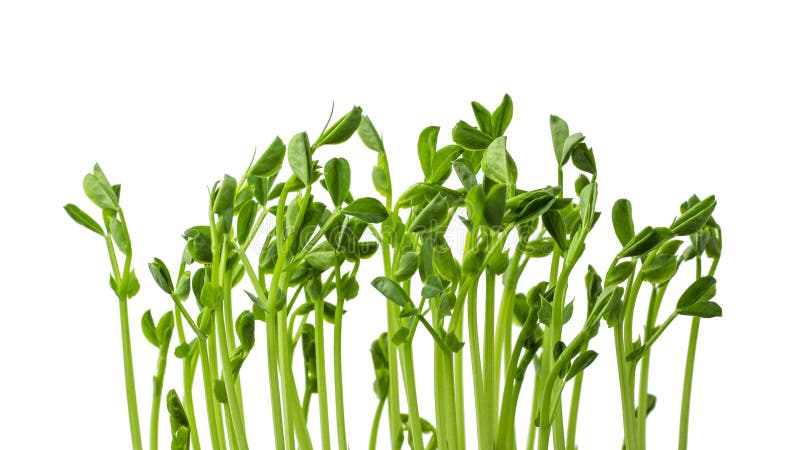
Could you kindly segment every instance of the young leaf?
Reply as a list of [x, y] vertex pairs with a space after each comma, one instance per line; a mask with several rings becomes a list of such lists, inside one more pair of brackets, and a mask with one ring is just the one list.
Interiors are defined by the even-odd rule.
[[180, 301], [183, 301], [187, 299], [189, 294], [191, 281], [191, 274], [189, 271], [185, 271], [181, 274], [180, 274], [176, 284], [176, 288], [174, 294], [175, 298]]
[[594, 222], [595, 207], [597, 196], [597, 184], [593, 182], [584, 187], [580, 194], [580, 212], [581, 222], [584, 228], [590, 228]]
[[624, 246], [629, 243], [635, 234], [630, 200], [625, 199], [618, 199], [612, 207], [612, 220], [615, 233], [622, 246]]
[[103, 175], [102, 180], [101, 180], [94, 174], [88, 174], [84, 177], [83, 184], [84, 192], [91, 201], [100, 208], [115, 211], [119, 211], [119, 206], [117, 196]]
[[446, 217], [449, 206], [446, 200], [441, 195], [437, 195], [422, 211], [420, 211], [409, 226], [409, 231], [417, 233], [428, 230], [441, 224], [441, 221]]
[[593, 175], [596, 175], [597, 171], [594, 156], [592, 149], [587, 147], [584, 143], [576, 145], [572, 153], [572, 161], [576, 168]]
[[619, 254], [619, 257], [634, 257], [646, 254], [674, 236], [670, 230], [662, 227], [654, 228], [648, 226], [633, 237], [623, 248]]
[[254, 176], [262, 178], [268, 178], [278, 173], [281, 167], [286, 151], [286, 147], [283, 141], [277, 136], [270, 145], [256, 162], [250, 167], [248, 174]]
[[248, 200], [240, 209], [237, 217], [236, 230], [237, 241], [241, 245], [245, 243], [252, 229], [256, 219], [256, 212], [258, 208], [258, 204], [252, 200]]
[[486, 176], [492, 180], [500, 184], [510, 184], [511, 180], [509, 174], [506, 145], [506, 138], [501, 136], [491, 142], [486, 150], [481, 161], [481, 168]]
[[385, 277], [376, 277], [371, 284], [388, 299], [394, 303], [402, 307], [411, 302], [410, 297], [406, 293], [397, 283], [390, 279]]
[[534, 258], [540, 258], [548, 256], [552, 253], [554, 246], [554, 241], [549, 238], [542, 238], [527, 242], [522, 249], [527, 256]]
[[680, 297], [676, 307], [679, 311], [696, 303], [707, 301], [714, 296], [716, 280], [710, 276], [706, 276], [698, 279], [689, 286]]
[[677, 269], [677, 261], [674, 255], [669, 253], [660, 253], [642, 267], [642, 273], [644, 280], [653, 283], [663, 283], [672, 278]]
[[548, 211], [542, 215], [542, 224], [554, 240], [564, 254], [568, 250], [569, 244], [566, 235], [566, 227], [563, 219], [561, 215], [558, 211]]
[[293, 136], [290, 141], [288, 147], [288, 158], [289, 164], [294, 174], [305, 186], [309, 186], [311, 182], [311, 174], [312, 170], [311, 153], [308, 136], [306, 132], [302, 132]]
[[573, 151], [578, 145], [582, 143], [585, 138], [581, 133], [577, 133], [570, 135], [565, 139], [563, 148], [561, 154], [561, 158], [558, 163], [562, 166], [566, 164], [570, 157]]
[[569, 129], [567, 124], [564, 120], [557, 116], [551, 114], [550, 119], [550, 127], [553, 146], [557, 161], [562, 161], [563, 155], [562, 156], [565, 141], [569, 135]]
[[379, 223], [384, 221], [388, 217], [388, 213], [381, 202], [371, 197], [363, 197], [352, 202], [344, 208], [342, 210], [343, 213], [350, 216], [356, 217], [368, 223]]
[[237, 184], [236, 179], [226, 174], [218, 191], [214, 200], [213, 209], [214, 213], [220, 214], [231, 208], [232, 209], [234, 197], [236, 193]]
[[394, 272], [394, 278], [400, 281], [408, 280], [416, 271], [418, 258], [417, 253], [410, 251], [403, 254], [400, 259], [396, 269]]
[[143, 315], [141, 321], [142, 332], [147, 340], [153, 345], [160, 348], [160, 343], [151, 311], [147, 310]]
[[607, 275], [605, 281], [607, 285], [618, 284], [625, 280], [630, 276], [634, 269], [634, 263], [630, 261], [625, 261], [619, 263], [610, 269]]
[[488, 134], [460, 120], [453, 129], [452, 132], [452, 138], [455, 143], [465, 149], [473, 151], [478, 151], [486, 149], [492, 141], [492, 137]]
[[362, 108], [355, 106], [347, 114], [325, 130], [314, 145], [315, 148], [325, 145], [335, 145], [347, 141], [356, 131], [359, 127], [362, 120]]
[[108, 221], [109, 232], [117, 246], [123, 253], [127, 254], [130, 250], [131, 242], [127, 230], [120, 221], [113, 217]]
[[361, 122], [358, 129], [359, 136], [367, 148], [382, 153], [385, 151], [382, 139], [369, 118], [365, 115], [361, 115]]
[[466, 191], [469, 191], [473, 186], [477, 185], [477, 181], [475, 175], [469, 167], [463, 160], [460, 159], [453, 162], [453, 168]]
[[174, 317], [172, 311], [168, 311], [161, 317], [156, 327], [156, 334], [158, 338], [159, 347], [167, 346], [168, 348], [174, 325]]
[[584, 352], [577, 356], [570, 367], [570, 368], [565, 379], [566, 382], [571, 379], [577, 375], [582, 372], [592, 364], [598, 355], [595, 351], [589, 350]]
[[506, 185], [498, 184], [493, 186], [487, 195], [484, 207], [484, 218], [487, 225], [493, 228], [496, 228], [502, 225], [505, 211], [506, 201], [506, 193], [507, 189]]
[[484, 106], [474, 100], [471, 104], [473, 112], [478, 124], [480, 130], [488, 134], [493, 133], [492, 119], [492, 115]]
[[255, 341], [255, 327], [254, 316], [252, 312], [245, 310], [240, 314], [236, 320], [235, 327], [238, 337], [241, 343], [248, 351], [253, 348]]
[[140, 289], [140, 283], [135, 273], [135, 270], [132, 270], [128, 276], [128, 281], [126, 297], [129, 299], [134, 297], [138, 293]]
[[105, 234], [101, 226], [85, 212], [75, 205], [70, 203], [64, 206], [64, 208], [67, 213], [75, 222], [104, 237]]
[[449, 177], [452, 170], [452, 161], [461, 154], [462, 148], [456, 145], [449, 145], [437, 151], [433, 155], [431, 166], [431, 173], [429, 178], [426, 178], [426, 182], [433, 184], [441, 184]]
[[169, 271], [163, 261], [158, 258], [154, 258], [154, 262], [147, 264], [155, 281], [162, 290], [168, 294], [172, 294], [173, 290], [173, 286]]
[[703, 301], [678, 309], [678, 314], [703, 318], [710, 318], [722, 316], [722, 309], [717, 303], [710, 301]]
[[350, 189], [350, 167], [348, 161], [343, 158], [332, 158], [325, 166], [324, 171], [325, 185], [332, 199], [334, 206], [338, 208], [345, 201]]
[[706, 223], [709, 219], [716, 205], [716, 198], [712, 195], [692, 206], [672, 223], [670, 230], [676, 235], [683, 236], [692, 234], [700, 230]]
[[509, 125], [513, 115], [513, 103], [511, 97], [507, 94], [505, 94], [501, 103], [492, 114], [492, 121], [493, 131], [492, 133], [495, 138], [503, 135]]
[[438, 135], [440, 128], [436, 126], [430, 126], [421, 131], [418, 141], [418, 157], [425, 179], [429, 179], [432, 175], [432, 171], [433, 157], [436, 151]]

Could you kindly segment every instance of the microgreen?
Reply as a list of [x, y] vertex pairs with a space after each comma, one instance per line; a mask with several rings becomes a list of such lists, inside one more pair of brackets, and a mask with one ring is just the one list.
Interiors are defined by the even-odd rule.
[[[324, 450], [354, 448], [359, 425], [347, 420], [347, 408], [361, 408], [343, 388], [351, 352], [371, 352], [377, 403], [369, 435], [369, 448], [462, 450], [476, 443], [479, 450], [550, 449], [577, 450], [578, 416], [584, 377], [593, 373], [596, 358], [615, 357], [622, 417], [621, 444], [628, 450], [646, 450], [648, 420], [657, 403], [648, 388], [650, 364], [659, 339], [676, 319], [691, 321], [680, 416], [679, 449], [687, 449], [690, 399], [700, 320], [721, 316], [715, 274], [722, 248], [721, 228], [712, 215], [717, 205], [715, 196], [688, 198], [670, 223], [635, 227], [630, 200], [620, 199], [611, 207], [610, 220], [620, 248], [607, 267], [585, 263], [587, 238], [600, 220], [598, 166], [587, 136], [570, 130], [565, 120], [550, 115], [549, 123], [556, 166], [554, 182], [533, 186], [511, 156], [509, 130], [515, 106], [507, 94], [493, 111], [477, 102], [470, 104], [476, 123], [457, 121], [446, 144], [439, 125], [424, 128], [416, 141], [421, 180], [394, 196], [388, 150], [375, 124], [356, 106], [326, 127], [314, 141], [302, 130], [285, 142], [278, 137], [247, 167], [241, 180], [226, 174], [210, 185], [205, 223], [189, 225], [181, 235], [185, 245], [171, 272], [168, 258], [155, 258], [147, 265], [166, 311], [157, 322], [149, 309], [141, 318], [141, 334], [157, 351], [150, 422], [150, 449], [157, 449], [161, 407], [168, 409], [172, 449], [200, 448], [248, 450], [248, 428], [262, 426], [247, 423], [241, 374], [249, 370], [247, 359], [252, 351], [265, 352], [275, 450], [310, 449], [316, 440]], [[120, 203], [120, 185], [111, 185], [98, 165], [83, 180], [84, 193], [101, 211], [100, 222], [72, 203], [63, 207], [75, 222], [103, 238], [111, 265], [110, 284], [120, 307], [124, 367], [132, 447], [142, 449], [132, 362], [127, 304], [142, 287], [132, 267], [132, 240]], [[343, 349], [343, 333], [357, 326], [346, 312], [378, 299], [386, 306], [376, 338], [369, 347]], [[349, 158], [376, 157], [371, 176], [375, 194], [354, 197]], [[182, 363], [182, 392], [173, 389], [161, 400], [170, 350]], [[421, 411], [417, 376], [434, 380], [433, 411]], [[694, 279], [673, 298], [665, 298], [668, 287], [694, 259]], [[359, 138], [366, 151], [330, 158], [325, 148]], [[474, 411], [465, 408], [464, 369], [472, 372]], [[586, 267], [585, 286], [576, 294], [569, 282], [574, 271]], [[416, 359], [411, 346], [432, 345], [433, 363]], [[193, 385], [199, 365], [204, 409], [195, 409]], [[601, 333], [613, 335], [613, 351], [604, 351], [592, 339]], [[366, 281], [358, 274], [365, 265], [382, 267], [382, 275]], [[549, 261], [550, 271], [538, 275], [527, 265], [533, 259]], [[634, 325], [635, 309], [647, 308], [643, 324]], [[517, 428], [517, 416], [528, 414], [528, 428]], [[377, 442], [385, 416], [388, 441]], [[206, 435], [197, 430], [198, 413], [207, 423]], [[319, 435], [312, 438], [308, 420], [317, 420]], [[638, 302], [642, 290], [649, 291], [649, 302]], [[565, 175], [576, 175], [565, 192]], [[326, 343], [326, 331], [332, 328], [333, 343]], [[326, 359], [332, 356], [333, 372], [327, 372]], [[532, 391], [532, 399], [519, 399], [522, 392]], [[472, 415], [476, 427], [467, 427], [467, 415]], [[313, 401], [318, 417], [309, 417]], [[561, 401], [568, 388], [570, 404]], [[302, 374], [294, 369], [302, 361]]]

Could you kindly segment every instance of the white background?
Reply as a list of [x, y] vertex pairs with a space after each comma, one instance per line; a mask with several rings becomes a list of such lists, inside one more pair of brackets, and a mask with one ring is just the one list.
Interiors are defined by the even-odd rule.
[[[523, 187], [539, 187], [556, 182], [547, 117], [558, 113], [594, 147], [599, 166], [600, 210], [608, 212], [616, 197], [631, 199], [637, 226], [669, 224], [688, 195], [718, 195], [716, 217], [724, 229], [725, 246], [718, 274], [718, 299], [725, 317], [703, 322], [696, 366], [690, 446], [695, 449], [797, 448], [798, 392], [796, 365], [797, 270], [796, 129], [800, 125], [797, 12], [780, 2], [670, 2], [660, 6], [610, 2], [528, 7], [500, 2], [435, 4], [407, 2], [385, 7], [376, 2], [265, 6], [243, 1], [224, 6], [202, 2], [138, 2], [127, 5], [77, 2], [5, 2], [0, 8], [0, 177], [2, 202], [0, 276], [0, 449], [125, 449], [129, 445], [116, 304], [107, 286], [107, 264], [101, 239], [73, 224], [60, 207], [70, 201], [95, 212], [82, 193], [81, 178], [98, 160], [113, 182], [121, 182], [142, 291], [130, 304], [141, 420], [146, 434], [155, 351], [138, 333], [138, 318], [150, 307], [159, 315], [171, 305], [147, 275], [146, 262], [159, 255], [175, 270], [182, 246], [181, 231], [205, 220], [206, 187], [227, 172], [239, 176], [256, 148], [260, 153], [278, 133], [285, 139], [304, 129], [315, 139], [334, 101], [338, 114], [359, 103], [384, 135], [397, 193], [421, 177], [416, 158], [416, 137], [424, 125], [441, 124], [443, 144], [457, 119], [471, 119], [470, 100], [494, 107], [506, 91], [515, 99], [515, 116], [509, 131], [509, 147], [519, 166]], [[373, 293], [364, 273], [361, 298], [349, 303], [345, 319], [346, 391], [351, 448], [365, 449], [374, 403], [368, 346], [382, 322], [383, 301]], [[592, 345], [601, 355], [586, 377], [578, 441], [581, 449], [619, 449], [621, 431], [615, 368], [608, 329]], [[650, 449], [676, 447], [680, 384], [689, 320], [679, 320], [656, 347], [651, 384], [660, 401], [649, 422]], [[262, 334], [243, 371], [249, 434], [255, 449], [272, 447]], [[355, 195], [367, 195], [374, 154], [354, 142], [320, 156], [347, 155], [353, 167]], [[606, 214], [589, 239], [587, 261], [604, 270], [617, 246]], [[429, 341], [421, 337], [418, 347], [423, 415], [433, 418]], [[177, 360], [170, 359], [166, 388], [179, 387]], [[578, 277], [570, 294], [584, 298]], [[545, 275], [529, 272], [531, 284]]]

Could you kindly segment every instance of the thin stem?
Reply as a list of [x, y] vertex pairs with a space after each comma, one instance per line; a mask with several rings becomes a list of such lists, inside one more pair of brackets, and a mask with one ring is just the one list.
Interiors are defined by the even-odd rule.
[[494, 383], [494, 370], [495, 358], [494, 353], [495, 301], [495, 286], [496, 276], [491, 270], [487, 270], [485, 282], [486, 295], [485, 302], [484, 333], [484, 357], [483, 361], [484, 367], [483, 371], [484, 379], [484, 384], [483, 388], [484, 394], [484, 408], [483, 412], [486, 429], [483, 431], [487, 434], [486, 441], [494, 443], [495, 439], [495, 425], [497, 418], [495, 402], [496, 403]]
[[467, 315], [470, 353], [473, 378], [473, 392], [474, 396], [477, 430], [479, 445], [480, 450], [490, 450], [492, 443], [487, 441], [485, 437], [485, 425], [483, 417], [481, 413], [484, 409], [484, 388], [481, 359], [479, 347], [477, 313], [477, 285], [473, 285], [468, 295]]
[[279, 367], [282, 381], [281, 386], [284, 409], [287, 413], [283, 415], [284, 423], [285, 442], [289, 450], [294, 450], [295, 446], [294, 433], [294, 423], [292, 415], [288, 413], [292, 409], [290, 403], [290, 391], [289, 380], [293, 377], [287, 341], [286, 316], [286, 308], [277, 311], [278, 317], [277, 321], [279, 328], [277, 335], [278, 339]]
[[153, 384], [153, 399], [151, 409], [150, 432], [150, 450], [157, 450], [158, 446], [158, 430], [162, 391], [164, 375], [166, 369], [168, 346], [164, 345], [159, 350], [156, 375]]
[[[693, 317], [691, 327], [688, 346], [683, 385], [679, 430], [679, 442], [678, 446], [679, 450], [686, 450], [688, 445], [688, 435], [689, 417], [693, 375], [700, 321], [700, 317]], [[696, 280], [702, 276], [702, 267], [701, 254], [696, 255]]]
[[142, 450], [142, 445], [139, 421], [132, 360], [127, 302], [126, 300], [120, 300], [119, 304], [121, 327], [124, 368], [126, 392], [128, 407], [130, 428], [133, 448], [137, 450]]
[[[200, 445], [194, 408], [192, 388], [197, 359], [198, 357], [196, 352], [191, 358], [184, 359], [184, 372], [183, 376], [184, 388], [184, 407], [191, 427], [190, 436], [193, 450], [200, 450]], [[200, 345], [199, 341], [196, 345]]]
[[[578, 413], [584, 372], [582, 371], [576, 375], [573, 385], [567, 430], [567, 435], [566, 446], [567, 450], [577, 450], [576, 441], [576, 436]], [[588, 342], [583, 345], [580, 351], [582, 353], [586, 351], [588, 347]]]
[[341, 281], [340, 266], [336, 265], [334, 268], [337, 299], [334, 322], [334, 377], [335, 401], [337, 428], [337, 433], [339, 449], [347, 450], [344, 402], [343, 389], [342, 362], [342, 317], [344, 309], [344, 297], [341, 291]]
[[370, 436], [369, 446], [369, 450], [376, 450], [377, 439], [380, 423], [381, 414], [387, 397], [383, 396], [380, 400], [375, 412], [372, 424]]
[[207, 341], [199, 339], [198, 343], [200, 351], [202, 374], [204, 385], [205, 397], [209, 427], [213, 450], [221, 450], [224, 446], [222, 431], [219, 426], [218, 417], [215, 408], [215, 401], [211, 384], [213, 380], [210, 368], [209, 354], [207, 346]]
[[324, 306], [324, 302], [318, 299], [315, 310], [315, 345], [318, 393], [319, 411], [320, 425], [323, 450], [330, 450], [330, 437], [328, 413], [327, 390], [325, 369], [324, 346], [324, 314], [323, 310]]
[[540, 403], [540, 399], [539, 399], [542, 387], [542, 375], [537, 372], [534, 378], [534, 385], [532, 403], [531, 402], [532, 407], [530, 416], [528, 438], [526, 448], [528, 450], [534, 450], [534, 444], [536, 441], [536, 437], [537, 431], [536, 422], [538, 410], [538, 406]]

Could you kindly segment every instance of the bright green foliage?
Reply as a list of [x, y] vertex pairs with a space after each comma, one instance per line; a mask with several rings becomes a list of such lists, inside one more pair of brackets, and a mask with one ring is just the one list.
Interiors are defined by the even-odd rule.
[[[556, 163], [551, 177], [535, 181], [512, 159], [514, 102], [506, 94], [494, 109], [472, 101], [470, 112], [476, 123], [458, 121], [446, 137], [438, 125], [423, 128], [417, 139], [418, 180], [402, 178], [403, 191], [394, 192], [390, 158], [407, 158], [407, 149], [394, 149], [358, 106], [326, 126], [313, 144], [305, 131], [294, 134], [286, 145], [279, 136], [245, 169], [241, 180], [225, 175], [211, 187], [203, 223], [191, 225], [181, 234], [185, 244], [171, 273], [165, 260], [155, 258], [147, 265], [167, 311], [156, 321], [149, 309], [140, 318], [141, 333], [157, 356], [150, 416], [150, 448], [158, 448], [159, 411], [165, 406], [169, 415], [171, 449], [248, 449], [248, 431], [260, 428], [245, 411], [246, 377], [261, 377], [269, 388], [273, 448], [278, 449], [363, 448], [347, 410], [365, 407], [356, 392], [344, 392], [344, 382], [357, 369], [352, 354], [371, 352], [375, 408], [368, 449], [459, 450], [477, 445], [478, 450], [550, 449], [577, 450], [579, 408], [584, 377], [592, 375], [596, 358], [615, 359], [619, 382], [621, 420], [585, 418], [623, 424], [615, 433], [626, 450], [646, 450], [648, 414], [655, 408], [655, 395], [648, 391], [649, 372], [659, 339], [676, 319], [691, 322], [678, 441], [686, 443], [692, 376], [700, 320], [722, 316], [715, 274], [722, 250], [722, 231], [713, 216], [717, 198], [693, 196], [681, 204], [673, 223], [635, 228], [630, 200], [618, 199], [608, 213], [602, 210], [600, 170], [588, 138], [554, 115], [548, 121]], [[98, 165], [82, 180], [86, 198], [100, 209], [101, 223], [72, 203], [63, 207], [71, 219], [104, 239], [112, 269], [108, 282], [119, 302], [131, 440], [134, 450], [143, 449], [133, 373], [126, 303], [142, 288], [133, 268], [131, 235], [119, 202], [120, 185], [112, 185]], [[589, 265], [588, 245], [599, 240], [615, 242], [613, 236], [588, 238], [602, 220], [609, 220], [619, 246], [614, 259], [603, 265]], [[162, 394], [165, 371], [171, 353], [181, 362], [183, 389]], [[352, 185], [351, 161], [374, 156], [370, 179], [375, 193], [363, 192], [369, 181]], [[376, 341], [353, 345], [346, 333], [366, 327], [379, 328]], [[266, 374], [245, 375], [252, 351], [265, 352]], [[376, 302], [386, 312], [363, 323], [363, 315], [348, 313]], [[343, 147], [343, 157], [331, 157], [327, 146], [360, 140], [366, 149]], [[670, 286], [683, 268], [695, 276], [682, 290]], [[613, 348], [604, 348], [592, 339], [603, 332], [613, 337]], [[419, 378], [434, 379], [435, 391], [418, 393]], [[583, 286], [573, 286], [575, 270], [585, 274]], [[464, 398], [474, 398], [475, 411], [466, 411]], [[466, 370], [471, 372], [472, 386], [464, 384]], [[432, 395], [432, 401], [421, 402], [420, 395]], [[465, 425], [474, 413], [475, 427]], [[579, 447], [591, 446], [587, 435]], [[294, 368], [302, 357], [302, 373]]]

